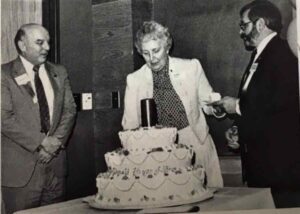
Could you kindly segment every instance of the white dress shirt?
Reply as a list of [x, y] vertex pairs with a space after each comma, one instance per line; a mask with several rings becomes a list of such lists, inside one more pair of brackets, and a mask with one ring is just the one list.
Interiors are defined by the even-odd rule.
[[[49, 109], [50, 123], [51, 124], [52, 124], [53, 112], [54, 98], [54, 94], [53, 89], [51, 84], [47, 73], [44, 64], [41, 64], [39, 70], [39, 76], [43, 85], [45, 92], [46, 97]], [[33, 89], [35, 93], [33, 100], [34, 103], [37, 103], [36, 88], [35, 89], [34, 76], [35, 75], [33, 69], [34, 65], [32, 64], [27, 60], [24, 57], [20, 56], [20, 58], [25, 68], [27, 74], [29, 78]]]
[[[256, 67], [258, 66], [255, 66], [256, 62], [255, 62], [264, 49], [273, 37], [274, 37], [278, 34], [275, 32], [274, 32], [270, 34], [261, 41], [257, 48], [257, 52], [255, 56], [252, 64], [249, 71], [251, 71], [250, 72], [242, 88], [243, 91], [246, 91], [248, 87], [253, 75], [256, 70]], [[239, 103], [239, 98], [236, 103], [236, 110], [237, 114], [241, 115], [241, 113]]]

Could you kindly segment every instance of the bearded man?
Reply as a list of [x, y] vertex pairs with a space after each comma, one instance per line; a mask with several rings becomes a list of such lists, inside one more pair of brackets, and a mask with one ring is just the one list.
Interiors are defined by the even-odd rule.
[[239, 92], [238, 98], [230, 97], [225, 97], [220, 101], [213, 104], [220, 107], [228, 113], [233, 115], [235, 119], [235, 123], [238, 127], [238, 135], [241, 154], [243, 173], [243, 178], [249, 187], [270, 187], [276, 207], [289, 207], [300, 206], [300, 129], [298, 61], [290, 49], [287, 42], [281, 39], [279, 36], [282, 26], [280, 12], [276, 6], [269, 2], [264, 0], [256, 0], [244, 6], [240, 11], [240, 35], [245, 45], [245, 49], [252, 52], [251, 58], [241, 82]]

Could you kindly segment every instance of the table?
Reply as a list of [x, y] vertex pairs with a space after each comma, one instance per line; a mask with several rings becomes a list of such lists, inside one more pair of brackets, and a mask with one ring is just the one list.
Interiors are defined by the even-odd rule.
[[[235, 214], [242, 213], [248, 214], [252, 213], [273, 214], [300, 213], [300, 208], [290, 209], [275, 209], [274, 203], [271, 194], [270, 189], [266, 188], [258, 188], [236, 187], [226, 187], [219, 190], [214, 194], [214, 198], [209, 200], [196, 203], [191, 205], [196, 205], [200, 207], [200, 212], [208, 213], [212, 214], [214, 213]], [[129, 210], [124, 211], [116, 210], [102, 210], [90, 208], [88, 204], [83, 202], [83, 198], [78, 198], [80, 199], [76, 199], [64, 202], [31, 209], [16, 212], [15, 214], [37, 214], [39, 213], [48, 214], [112, 214], [121, 212], [125, 214], [134, 213], [138, 210]]]

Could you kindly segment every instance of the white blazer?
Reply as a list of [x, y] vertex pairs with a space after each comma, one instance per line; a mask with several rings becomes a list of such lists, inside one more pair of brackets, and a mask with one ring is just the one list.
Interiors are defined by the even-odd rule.
[[[169, 57], [169, 75], [174, 88], [183, 103], [190, 126], [198, 138], [200, 143], [203, 144], [208, 135], [209, 128], [202, 110], [207, 114], [212, 114], [212, 108], [205, 105], [212, 100], [210, 100], [210, 95], [214, 92], [208, 81], [199, 60], [195, 59], [184, 59]], [[145, 64], [138, 70], [128, 75], [124, 101], [124, 112], [122, 122], [123, 129], [133, 129], [138, 128], [141, 124], [141, 119], [140, 100], [147, 98], [153, 98], [153, 78], [151, 69]]]

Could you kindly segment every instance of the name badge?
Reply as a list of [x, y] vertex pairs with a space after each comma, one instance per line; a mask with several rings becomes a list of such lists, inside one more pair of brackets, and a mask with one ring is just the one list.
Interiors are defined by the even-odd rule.
[[253, 63], [250, 68], [250, 72], [255, 72], [258, 66], [258, 63]]
[[26, 85], [30, 80], [27, 74], [25, 73], [21, 75], [16, 77], [15, 80], [19, 86], [24, 85]]

